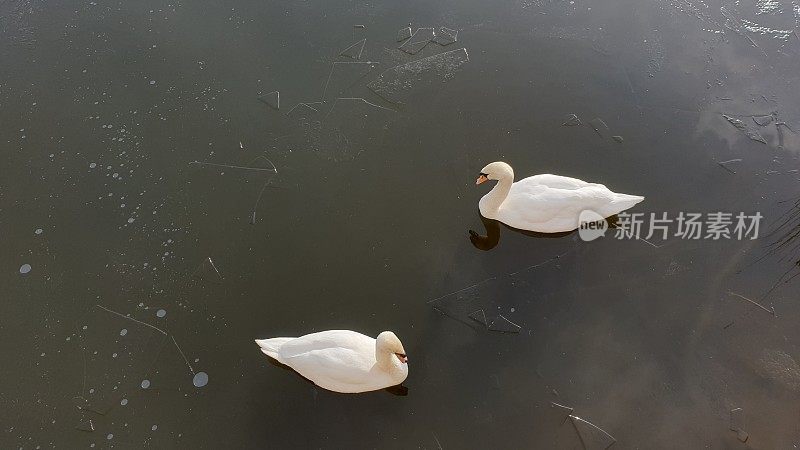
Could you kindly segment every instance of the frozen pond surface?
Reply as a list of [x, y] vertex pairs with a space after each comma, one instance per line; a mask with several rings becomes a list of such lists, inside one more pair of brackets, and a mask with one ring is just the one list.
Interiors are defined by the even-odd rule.
[[[454, 2], [196, 2], [190, 3], [0, 0], [0, 284], [5, 287], [0, 304], [0, 375], [7, 382], [0, 395], [0, 448], [568, 448], [791, 448], [800, 441], [796, 417], [800, 397], [798, 269], [800, 113], [800, 3], [796, 0], [677, 0]], [[489, 252], [474, 248], [467, 230], [483, 231], [476, 204], [486, 190], [473, 184], [480, 167], [502, 158], [521, 174], [556, 173], [605, 183], [612, 189], [646, 196], [635, 212], [662, 214], [729, 212], [764, 215], [760, 239], [602, 239], [583, 243], [575, 233], [553, 239], [528, 236], [504, 228]], [[389, 328], [400, 336], [411, 361], [407, 396], [383, 392], [349, 397], [322, 391], [266, 361], [252, 339], [296, 335], [337, 327], [374, 335]]]

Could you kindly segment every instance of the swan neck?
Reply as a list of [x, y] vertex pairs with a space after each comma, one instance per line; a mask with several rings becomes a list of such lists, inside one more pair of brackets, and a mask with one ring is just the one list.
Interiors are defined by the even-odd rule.
[[508, 196], [513, 182], [513, 174], [503, 174], [499, 179], [497, 183], [490, 192], [486, 195], [487, 205], [491, 210], [495, 210], [499, 208]]
[[393, 373], [401, 371], [399, 365], [401, 364], [395, 355], [392, 353], [376, 349], [376, 365], [382, 370], [389, 373]]

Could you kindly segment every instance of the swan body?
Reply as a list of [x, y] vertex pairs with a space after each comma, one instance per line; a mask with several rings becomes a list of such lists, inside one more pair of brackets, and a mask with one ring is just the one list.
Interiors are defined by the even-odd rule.
[[579, 226], [579, 217], [582, 211], [591, 211], [607, 218], [630, 208], [645, 199], [641, 196], [615, 193], [602, 184], [590, 183], [579, 179], [550, 174], [535, 175], [514, 182], [514, 172], [509, 164], [502, 162], [493, 162], [483, 168], [477, 182], [479, 184], [487, 180], [499, 181], [490, 192], [483, 196], [479, 202], [480, 213], [486, 218], [497, 220], [515, 228], [544, 233], [555, 233], [576, 230]]
[[407, 358], [401, 342], [392, 331], [384, 331], [375, 339], [355, 331], [343, 330], [330, 330], [310, 334], [295, 338], [280, 337], [255, 341], [266, 355], [291, 368], [320, 387], [340, 393], [357, 393], [383, 389], [401, 384], [406, 378], [408, 374]]

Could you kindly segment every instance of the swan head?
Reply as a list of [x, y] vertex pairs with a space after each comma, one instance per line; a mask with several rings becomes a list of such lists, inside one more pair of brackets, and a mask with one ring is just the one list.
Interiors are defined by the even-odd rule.
[[407, 364], [408, 360], [402, 344], [398, 337], [392, 331], [384, 331], [377, 336], [376, 349], [379, 355], [393, 355], [403, 364]]
[[476, 182], [476, 184], [480, 184], [488, 180], [499, 180], [509, 178], [513, 180], [514, 174], [512, 167], [508, 164], [501, 161], [493, 162], [487, 165], [481, 170]]

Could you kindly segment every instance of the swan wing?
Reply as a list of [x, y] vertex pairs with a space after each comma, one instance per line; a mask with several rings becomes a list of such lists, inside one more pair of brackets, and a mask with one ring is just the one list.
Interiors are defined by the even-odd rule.
[[332, 348], [308, 351], [286, 359], [285, 363], [302, 375], [321, 387], [341, 392], [359, 391], [358, 387], [369, 384], [373, 377], [369, 371], [375, 363], [373, 355], [370, 362], [369, 356], [357, 351], [345, 348]]
[[330, 349], [347, 349], [359, 352], [371, 352], [374, 356], [375, 348], [375, 340], [363, 334], [348, 330], [330, 330], [326, 331], [308, 334], [297, 338], [292, 339], [280, 346], [280, 356], [283, 358], [291, 358], [309, 352]]
[[580, 186], [566, 177], [557, 177], [546, 181], [555, 186], [527, 184], [518, 186], [514, 184], [506, 200], [499, 210], [500, 221], [516, 228], [548, 233], [571, 231], [578, 227], [579, 216], [582, 211], [591, 210], [604, 217], [608, 217], [632, 206], [642, 200], [642, 197], [614, 193], [601, 184], [588, 183], [584, 186]]
[[603, 184], [591, 183], [575, 178], [562, 176], [551, 174], [538, 174], [518, 181], [513, 185], [522, 188], [536, 186], [542, 186], [559, 189], [574, 190], [591, 186], [598, 186], [605, 188]]
[[281, 361], [321, 387], [340, 392], [359, 392], [365, 384], [370, 384], [374, 377], [370, 372], [375, 363], [375, 340], [360, 333], [347, 330], [329, 330], [300, 337], [284, 343], [279, 351]]

